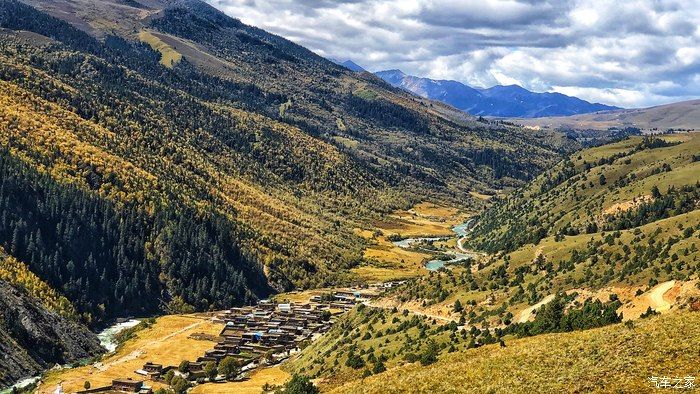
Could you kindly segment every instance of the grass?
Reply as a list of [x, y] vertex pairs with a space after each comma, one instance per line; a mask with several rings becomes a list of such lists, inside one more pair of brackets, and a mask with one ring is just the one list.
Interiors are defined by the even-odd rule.
[[[598, 287], [610, 284], [638, 285], [645, 284], [653, 278], [657, 280], [681, 279], [697, 267], [700, 255], [692, 244], [700, 245], [700, 238], [696, 233], [688, 237], [682, 235], [686, 227], [700, 226], [700, 211], [696, 210], [623, 231], [609, 245], [604, 239], [613, 232], [598, 232], [565, 237], [557, 241], [554, 234], [568, 224], [581, 230], [589, 223], [601, 223], [612, 207], [626, 206], [634, 210], [632, 200], [642, 198], [651, 199], [651, 189], [656, 185], [664, 194], [670, 186], [679, 187], [700, 181], [700, 162], [695, 162], [690, 158], [700, 150], [700, 134], [662, 136], [667, 141], [683, 142], [673, 146], [642, 150], [616, 160], [611, 164], [599, 165], [598, 161], [616, 154], [631, 151], [642, 139], [634, 138], [587, 150], [573, 155], [571, 161], [576, 168], [582, 170], [584, 162], [595, 163], [590, 171], [583, 170], [569, 180], [562, 182], [543, 193], [539, 189], [548, 175], [541, 176], [510, 200], [507, 205], [495, 208], [496, 215], [491, 217], [486, 214], [480, 225], [497, 224], [492, 229], [476, 234], [475, 243], [486, 244], [503, 236], [516, 237], [522, 232], [535, 231], [538, 225], [546, 228], [549, 235], [535, 244], [524, 244], [509, 253], [509, 271], [513, 272], [518, 267], [531, 264], [538, 255], [557, 266], [560, 262], [568, 260], [574, 250], [581, 252], [590, 248], [592, 242], [603, 242], [596, 257], [603, 257], [606, 253], [613, 257], [613, 275], [603, 275], [610, 266], [606, 264], [595, 264], [589, 261], [578, 265], [575, 270], [554, 279], [555, 284], [571, 287], [584, 279], [587, 286]], [[629, 247], [634, 251], [637, 246], [645, 245], [652, 238], [669, 247], [668, 256], [677, 255], [674, 261], [659, 259], [649, 268], [628, 273], [620, 280], [617, 275], [634, 257], [634, 253], [625, 253], [624, 248]], [[670, 263], [686, 267], [673, 273], [663, 270], [659, 273], [653, 271]], [[511, 223], [527, 223], [526, 230], [511, 232]], [[671, 170], [653, 173], [663, 165], [667, 165]], [[627, 179], [624, 185], [615, 186], [615, 182], [623, 178]], [[602, 173], [608, 182], [602, 185], [598, 180]]]
[[[215, 343], [211, 341], [190, 339], [190, 335], [196, 333], [203, 333], [213, 335], [219, 335], [223, 325], [212, 323], [207, 317], [192, 315], [170, 315], [157, 318], [156, 323], [149, 328], [137, 332], [135, 338], [128, 340], [113, 354], [108, 355], [98, 363], [72, 369], [51, 371], [44, 377], [42, 385], [37, 389], [37, 393], [53, 393], [57, 385], [61, 383], [65, 392], [74, 392], [82, 389], [85, 381], [90, 381], [93, 388], [108, 385], [113, 379], [122, 378], [131, 378], [137, 380], [144, 380], [143, 376], [133, 373], [149, 361], [160, 364], [177, 366], [183, 360], [195, 361], [197, 357], [202, 356], [206, 350], [212, 349]], [[163, 387], [160, 383], [150, 382], [154, 388]]]
[[697, 343], [700, 339], [700, 312], [679, 312], [634, 322], [632, 327], [622, 324], [578, 332], [546, 335], [507, 341], [505, 349], [496, 344], [454, 353], [442, 357], [437, 363], [423, 368], [418, 363], [402, 366], [362, 380], [355, 380], [331, 391], [335, 393], [468, 393], [593, 392], [629, 392], [644, 393], [653, 391], [649, 378], [653, 376], [681, 377], [698, 375], [700, 369], [697, 363], [700, 353]]
[[290, 374], [278, 366], [260, 369], [253, 372], [250, 377], [242, 381], [198, 385], [188, 392], [194, 394], [227, 394], [231, 393], [242, 394], [261, 394], [262, 388], [266, 383], [278, 386], [283, 384], [291, 378]]
[[[432, 318], [410, 314], [404, 317], [401, 312], [393, 313], [388, 309], [366, 307], [361, 310], [357, 308], [344, 315], [338, 320], [329, 333], [317, 340], [283, 366], [290, 373], [296, 373], [317, 378], [320, 386], [327, 388], [339, 385], [346, 381], [359, 378], [365, 369], [372, 370], [375, 363], [369, 359], [370, 352], [377, 358], [386, 357], [385, 366], [389, 368], [403, 364], [405, 354], [410, 353], [419, 354], [427, 345], [427, 336], [439, 343], [449, 343], [450, 331], [432, 332], [445, 321], [438, 320], [433, 324]], [[427, 327], [428, 335], [421, 337], [419, 326], [415, 325], [396, 332], [390, 332], [386, 329], [394, 328], [401, 323], [415, 319]], [[352, 348], [366, 362], [365, 367], [355, 369], [345, 364]], [[463, 342], [454, 346], [466, 346]]]
[[161, 55], [160, 63], [167, 68], [172, 68], [182, 59], [182, 55], [173, 48], [151, 33], [143, 29], [138, 35], [139, 40], [150, 45], [153, 50], [158, 51]]

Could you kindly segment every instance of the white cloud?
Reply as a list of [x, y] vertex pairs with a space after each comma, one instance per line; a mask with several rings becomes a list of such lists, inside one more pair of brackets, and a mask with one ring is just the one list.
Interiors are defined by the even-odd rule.
[[630, 1], [596, 0], [544, 1], [522, 0], [207, 0], [232, 16], [292, 40], [324, 56], [352, 60], [370, 70], [398, 68], [410, 74], [438, 79], [453, 79], [477, 86], [516, 83], [535, 91], [554, 91], [578, 96], [584, 99], [628, 107], [645, 106], [698, 97], [700, 92], [700, 0], [675, 1], [634, 0]]

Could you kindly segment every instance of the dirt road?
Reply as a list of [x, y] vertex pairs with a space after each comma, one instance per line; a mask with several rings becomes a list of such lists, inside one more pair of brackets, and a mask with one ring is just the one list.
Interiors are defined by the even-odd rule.
[[536, 304], [521, 311], [518, 318], [518, 323], [525, 323], [529, 321], [535, 310], [548, 303], [552, 301], [555, 295], [551, 294], [546, 297]]

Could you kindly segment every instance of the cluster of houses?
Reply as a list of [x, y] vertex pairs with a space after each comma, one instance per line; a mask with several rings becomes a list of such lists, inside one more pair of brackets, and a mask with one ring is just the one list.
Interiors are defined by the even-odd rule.
[[[335, 316], [352, 308], [358, 303], [365, 302], [380, 295], [385, 290], [402, 282], [387, 282], [363, 288], [354, 288], [334, 291], [311, 297], [308, 303], [301, 304], [287, 303], [277, 303], [264, 299], [254, 306], [232, 308], [214, 317], [213, 321], [225, 324], [214, 348], [187, 365], [187, 376], [191, 381], [205, 376], [204, 367], [209, 362], [220, 363], [224, 358], [231, 357], [237, 360], [242, 372], [255, 368], [263, 363], [272, 364], [279, 362], [314, 339], [330, 329]], [[111, 392], [148, 394], [153, 390], [143, 382], [130, 379], [115, 379], [110, 386], [84, 391], [80, 393]], [[136, 373], [153, 380], [160, 380], [168, 370], [177, 368], [148, 362]]]

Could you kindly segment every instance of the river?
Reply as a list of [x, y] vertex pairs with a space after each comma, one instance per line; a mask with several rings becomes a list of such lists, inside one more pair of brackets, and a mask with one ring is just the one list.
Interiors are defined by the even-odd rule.
[[99, 333], [97, 335], [101, 345], [110, 353], [115, 351], [117, 346], [116, 335], [122, 331], [129, 328], [133, 327], [140, 323], [140, 320], [132, 319], [117, 323], [105, 329]]
[[[459, 239], [457, 245], [458, 245], [456, 250], [449, 253], [454, 254], [454, 258], [446, 261], [440, 260], [431, 260], [425, 263], [426, 270], [435, 271], [443, 267], [448, 263], [454, 263], [476, 257], [477, 253], [471, 253], [463, 248], [462, 241], [469, 233], [476, 223], [476, 218], [472, 218], [463, 223], [455, 226], [451, 229]], [[393, 242], [394, 245], [403, 248], [411, 248], [414, 244], [422, 242], [439, 241], [448, 239], [451, 237], [421, 237], [417, 238], [408, 238], [398, 241]], [[433, 252], [435, 251], [425, 249], [426, 251]]]

